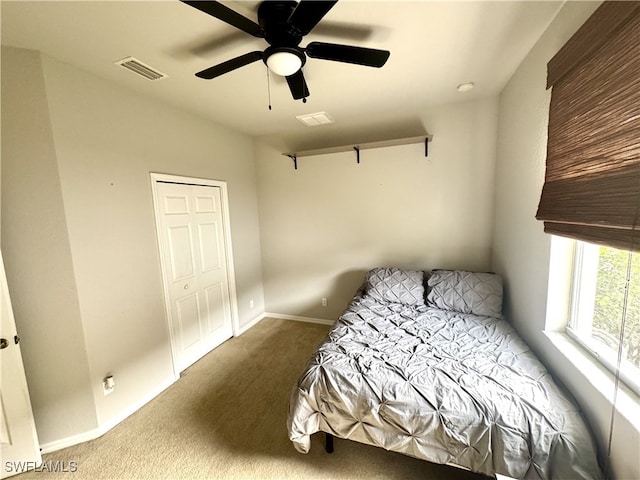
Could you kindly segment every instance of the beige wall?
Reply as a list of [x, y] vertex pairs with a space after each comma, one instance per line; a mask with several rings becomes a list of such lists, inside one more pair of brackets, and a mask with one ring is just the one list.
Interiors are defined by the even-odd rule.
[[8, 283], [18, 331], [21, 337], [21, 346], [34, 414], [41, 442], [74, 435], [97, 428], [97, 419], [92, 396], [88, 357], [84, 336], [65, 214], [54, 142], [50, 121], [40, 55], [34, 52], [2, 48], [2, 243]]
[[[543, 232], [543, 225], [534, 218], [544, 178], [548, 112], [550, 92], [546, 90], [546, 63], [598, 6], [599, 2], [570, 2], [565, 5], [549, 28], [520, 66], [502, 93], [500, 100], [496, 180], [495, 238], [493, 245], [493, 268], [505, 277], [506, 285], [505, 313], [526, 340], [559, 379], [569, 387], [586, 413], [601, 445], [606, 453], [611, 407], [609, 398], [613, 388], [605, 395], [595, 388], [590, 379], [597, 372], [597, 366], [579, 370], [544, 336], [550, 260], [550, 237]], [[612, 465], [617, 478], [624, 479], [640, 478], [640, 462], [638, 458], [638, 432], [627, 418], [616, 414], [613, 440]]]
[[[353, 152], [298, 158], [298, 170], [294, 170], [292, 161], [263, 139], [257, 148], [263, 269], [268, 312], [298, 316], [329, 319], [337, 318], [360, 284], [366, 271], [377, 266], [394, 266], [420, 269], [447, 268], [489, 269], [493, 226], [493, 192], [496, 130], [497, 126], [497, 97], [433, 108], [421, 118], [428, 132], [434, 135], [427, 159], [421, 144], [362, 151], [359, 165]], [[321, 297], [328, 297], [328, 307], [321, 307]]]
[[[61, 350], [65, 356], [77, 346], [86, 347], [85, 359], [77, 363], [85, 371], [83, 389], [93, 394], [94, 412], [99, 428], [113, 423], [172, 381], [173, 375], [156, 238], [149, 172], [157, 172], [222, 180], [228, 183], [231, 225], [240, 326], [247, 325], [264, 311], [253, 143], [249, 138], [179, 110], [165, 106], [52, 59], [26, 51], [7, 49], [10, 55], [3, 55], [3, 71], [21, 72], [26, 61], [40, 62], [40, 87], [34, 92], [31, 77], [16, 72], [15, 82], [2, 90], [3, 98], [27, 98], [32, 111], [17, 105], [14, 111], [7, 111], [7, 125], [20, 118], [33, 123], [33, 111], [48, 111], [49, 122], [41, 120], [48, 136], [47, 157], [35, 157], [23, 146], [33, 140], [33, 132], [14, 132], [23, 145], [2, 160], [19, 167], [15, 175], [24, 188], [11, 188], [11, 177], [3, 176], [3, 243], [7, 259], [14, 263], [8, 278], [16, 304], [67, 294], [76, 316], [49, 313], [49, 330], [70, 329], [81, 338], [76, 342], [57, 342], [45, 352], [31, 351], [25, 354], [37, 418], [43, 416], [37, 405], [48, 405], [54, 400], [46, 392], [40, 396], [36, 379], [43, 366], [58, 371], [56, 379], [67, 374], [55, 354]], [[51, 253], [62, 246], [67, 249], [61, 256], [70, 287], [56, 280], [59, 267], [51, 264], [50, 281], [43, 282], [31, 259], [38, 244], [43, 265]], [[54, 442], [68, 436], [62, 418], [49, 419], [55, 424], [45, 427], [41, 418], [37, 425], [41, 443]], [[42, 196], [47, 192], [56, 201], [43, 210], [30, 207], [29, 196]], [[105, 398], [100, 382], [107, 372], [115, 375], [116, 391]], [[31, 221], [11, 241], [6, 235], [19, 219], [27, 218]], [[33, 228], [43, 222], [53, 223], [62, 240]], [[34, 305], [31, 317], [40, 319], [48, 307], [45, 300]], [[16, 321], [20, 330], [28, 320], [16, 310]], [[55, 206], [57, 217], [51, 218], [48, 211]], [[73, 412], [72, 403], [59, 406]], [[249, 309], [249, 298], [255, 300], [254, 310]]]

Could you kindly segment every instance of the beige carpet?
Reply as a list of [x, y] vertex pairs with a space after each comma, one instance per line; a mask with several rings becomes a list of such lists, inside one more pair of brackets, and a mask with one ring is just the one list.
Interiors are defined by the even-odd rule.
[[92, 441], [45, 455], [43, 460], [69, 466], [74, 461], [78, 471], [65, 473], [30, 472], [14, 477], [18, 480], [37, 479], [197, 479], [201, 478], [256, 479], [479, 479], [485, 478], [452, 467], [440, 466], [377, 448], [339, 439], [335, 439], [335, 453], [326, 454], [323, 447], [323, 434], [313, 435], [311, 452], [306, 455], [297, 453], [287, 438], [286, 423], [289, 393], [308, 357], [327, 332], [329, 327], [284, 320], [265, 319], [241, 336], [229, 340], [185, 371], [181, 379], [147, 405], [103, 436]]

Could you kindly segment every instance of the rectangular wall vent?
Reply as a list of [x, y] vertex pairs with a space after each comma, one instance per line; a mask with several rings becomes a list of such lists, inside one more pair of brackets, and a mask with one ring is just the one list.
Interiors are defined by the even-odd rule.
[[128, 70], [149, 80], [153, 81], [162, 79], [168, 77], [168, 75], [158, 71], [138, 60], [133, 57], [129, 57], [113, 62], [117, 65], [119, 65]]

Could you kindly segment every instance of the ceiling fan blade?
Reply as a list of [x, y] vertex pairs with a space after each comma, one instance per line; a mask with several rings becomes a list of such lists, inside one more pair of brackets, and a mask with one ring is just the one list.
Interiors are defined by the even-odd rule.
[[296, 100], [300, 99], [304, 99], [310, 95], [302, 70], [302, 68], [292, 75], [286, 77], [286, 79], [293, 97]]
[[232, 59], [217, 65], [211, 67], [197, 73], [196, 74], [197, 77], [205, 79], [212, 79], [219, 76], [254, 62], [263, 58], [263, 52], [259, 51], [254, 51]]
[[184, 3], [201, 11], [221, 20], [226, 23], [255, 37], [264, 38], [264, 32], [260, 25], [218, 2], [211, 0], [180, 0]]
[[322, 59], [355, 64], [374, 67], [382, 67], [386, 62], [390, 55], [390, 51], [351, 46], [320, 42], [312, 42], [305, 49], [307, 55], [312, 58]]
[[293, 12], [288, 20], [288, 24], [298, 30], [301, 35], [307, 35], [320, 21], [326, 14], [337, 2], [337, 0], [332, 0], [328, 1], [322, 0], [301, 0]]

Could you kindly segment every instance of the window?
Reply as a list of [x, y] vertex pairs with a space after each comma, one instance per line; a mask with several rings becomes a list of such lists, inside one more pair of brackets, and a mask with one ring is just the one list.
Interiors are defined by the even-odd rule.
[[578, 241], [576, 244], [571, 309], [567, 332], [590, 352], [603, 364], [615, 372], [617, 367], [622, 324], [624, 319], [624, 332], [622, 344], [620, 364], [620, 379], [640, 395], [640, 252], [631, 253], [624, 250]]

